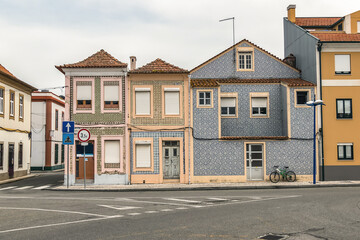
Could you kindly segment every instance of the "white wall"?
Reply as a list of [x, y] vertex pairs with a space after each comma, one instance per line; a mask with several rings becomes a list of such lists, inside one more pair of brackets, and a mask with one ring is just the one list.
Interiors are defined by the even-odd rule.
[[45, 101], [43, 102], [32, 102], [32, 121], [31, 125], [32, 139], [32, 144], [31, 167], [43, 167], [45, 164], [45, 136], [46, 114], [46, 105]]

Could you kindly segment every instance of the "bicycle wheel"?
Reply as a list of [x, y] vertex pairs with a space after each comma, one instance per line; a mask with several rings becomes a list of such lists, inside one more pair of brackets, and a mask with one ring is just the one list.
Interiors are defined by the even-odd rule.
[[280, 174], [277, 172], [272, 172], [269, 177], [269, 178], [272, 183], [276, 183], [279, 182], [280, 178]]
[[288, 171], [286, 174], [286, 180], [289, 182], [294, 182], [296, 179], [296, 174], [292, 171]]

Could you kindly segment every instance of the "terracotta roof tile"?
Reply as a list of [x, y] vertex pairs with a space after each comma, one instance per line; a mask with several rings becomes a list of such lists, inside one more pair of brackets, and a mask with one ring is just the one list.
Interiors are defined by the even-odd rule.
[[191, 86], [194, 87], [216, 87], [222, 84], [263, 84], [276, 83], [278, 84], [283, 83], [291, 87], [313, 86], [315, 86], [315, 84], [299, 78], [295, 79], [241, 79], [234, 78], [230, 79], [192, 79], [191, 82]]
[[191, 80], [191, 86], [194, 87], [218, 87], [219, 85], [217, 81], [218, 80], [212, 79], [193, 79], [195, 80]]
[[157, 59], [143, 66], [133, 70], [129, 71], [129, 73], [189, 73], [189, 71], [178, 67], [169, 63], [166, 62], [159, 58], [157, 58]]
[[339, 17], [297, 17], [295, 21], [295, 24], [302, 27], [329, 27], [336, 23], [343, 18]]
[[360, 34], [355, 34], [337, 33], [314, 33], [310, 32], [310, 33], [321, 41], [338, 42], [344, 41], [345, 42], [360, 42]]
[[82, 61], [76, 63], [70, 64], [65, 64], [60, 66], [56, 66], [56, 68], [62, 72], [62, 68], [123, 68], [127, 67], [127, 64], [120, 61], [115, 58], [105, 51], [105, 50], [101, 49], [101, 50], [89, 57]]
[[3, 66], [0, 64], [0, 71], [9, 75], [15, 78], [17, 78]]

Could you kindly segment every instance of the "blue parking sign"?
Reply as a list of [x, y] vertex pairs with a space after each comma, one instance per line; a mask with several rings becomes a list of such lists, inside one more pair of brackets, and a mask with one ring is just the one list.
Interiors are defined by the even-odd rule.
[[62, 130], [64, 134], [67, 133], [74, 133], [74, 121], [63, 121], [62, 126]]

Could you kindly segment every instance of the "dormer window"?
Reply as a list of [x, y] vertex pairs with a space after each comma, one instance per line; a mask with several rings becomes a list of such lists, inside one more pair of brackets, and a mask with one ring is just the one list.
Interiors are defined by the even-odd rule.
[[253, 71], [254, 69], [254, 52], [253, 48], [238, 48], [237, 51], [237, 71]]
[[341, 22], [338, 26], [338, 31], [343, 31], [343, 24]]

